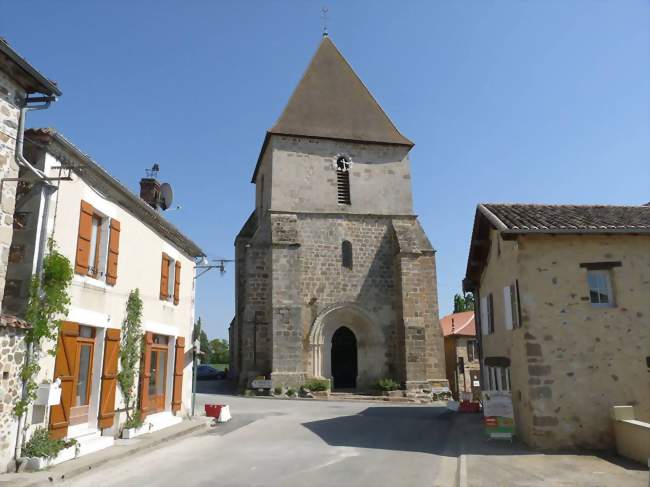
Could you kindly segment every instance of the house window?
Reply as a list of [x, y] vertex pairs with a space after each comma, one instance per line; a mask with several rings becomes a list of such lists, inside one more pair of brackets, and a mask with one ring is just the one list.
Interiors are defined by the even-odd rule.
[[477, 349], [477, 344], [476, 340], [468, 340], [467, 343], [467, 350], [468, 362], [474, 361], [478, 356]]
[[172, 257], [167, 257], [166, 261], [167, 271], [167, 275], [165, 299], [172, 302], [174, 294], [175, 272], [176, 268], [175, 263], [176, 262]]
[[344, 268], [352, 269], [353, 265], [353, 259], [352, 246], [351, 242], [346, 240], [342, 242], [342, 264]]
[[337, 179], [337, 195], [339, 204], [350, 205], [351, 203], [350, 183], [349, 179], [350, 159], [348, 155], [341, 155], [337, 157], [336, 165]]
[[609, 270], [587, 270], [587, 280], [589, 288], [589, 295], [592, 306], [597, 307], [612, 307], [614, 303], [611, 281], [610, 272]]
[[511, 391], [510, 371], [510, 367], [506, 367], [486, 366], [486, 372], [487, 378], [486, 385], [488, 386], [488, 390], [497, 391]]

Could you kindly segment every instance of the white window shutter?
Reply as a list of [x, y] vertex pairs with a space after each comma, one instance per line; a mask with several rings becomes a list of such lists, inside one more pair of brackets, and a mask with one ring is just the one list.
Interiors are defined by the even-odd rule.
[[488, 335], [488, 308], [487, 310], [488, 304], [487, 297], [481, 297], [480, 307], [481, 327], [482, 335]]
[[503, 288], [504, 305], [505, 327], [509, 330], [513, 329], [512, 308], [511, 298], [510, 285]]

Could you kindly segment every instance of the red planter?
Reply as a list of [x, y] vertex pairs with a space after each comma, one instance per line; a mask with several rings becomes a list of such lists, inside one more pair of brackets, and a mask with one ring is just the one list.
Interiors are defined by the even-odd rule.
[[222, 406], [223, 405], [217, 404], [205, 404], [205, 410], [206, 416], [211, 417], [218, 418], [220, 414]]

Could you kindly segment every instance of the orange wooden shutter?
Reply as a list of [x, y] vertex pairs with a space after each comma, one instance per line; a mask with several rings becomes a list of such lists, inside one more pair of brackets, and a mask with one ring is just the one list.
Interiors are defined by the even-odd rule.
[[183, 376], [184, 368], [184, 357], [185, 337], [177, 337], [175, 348], [175, 360], [173, 384], [173, 394], [171, 406], [174, 413], [180, 410], [182, 402]]
[[162, 255], [160, 290], [160, 299], [166, 300], [168, 298], [169, 272], [170, 257], [164, 253]]
[[75, 272], [78, 274], [87, 275], [89, 266], [90, 245], [92, 229], [92, 220], [94, 210], [92, 206], [84, 201], [81, 201], [80, 215], [78, 233], [78, 240], [76, 254]]
[[99, 428], [108, 428], [112, 426], [114, 421], [115, 407], [115, 397], [118, 359], [120, 347], [120, 329], [107, 329], [106, 331], [103, 363], [98, 421]]
[[142, 367], [140, 375], [140, 399], [139, 397], [141, 417], [144, 418], [149, 410], [149, 396], [148, 391], [151, 374], [150, 366], [151, 356], [151, 349], [153, 342], [153, 332], [146, 332], [144, 338], [143, 356], [141, 362]]
[[174, 285], [174, 304], [177, 305], [179, 304], [180, 290], [180, 283], [181, 263], [177, 260], [175, 264]]
[[79, 324], [70, 322], [62, 322], [58, 343], [55, 364], [55, 368], [53, 380], [61, 378], [61, 400], [59, 404], [51, 407], [50, 416], [50, 436], [54, 439], [58, 439], [65, 438], [68, 430], [70, 410], [74, 396], [75, 388], [74, 378], [76, 366], [77, 350], [77, 338], [79, 335]]
[[118, 258], [119, 252], [120, 230], [120, 221], [111, 218], [110, 225], [109, 243], [108, 252], [107, 270], [106, 281], [108, 285], [115, 285], [117, 277]]

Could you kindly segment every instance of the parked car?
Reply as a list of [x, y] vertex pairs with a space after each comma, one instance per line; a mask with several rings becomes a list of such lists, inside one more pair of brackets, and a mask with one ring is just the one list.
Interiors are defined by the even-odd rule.
[[225, 373], [216, 369], [216, 368], [210, 365], [206, 364], [202, 364], [197, 366], [197, 380], [208, 380], [225, 379]]

